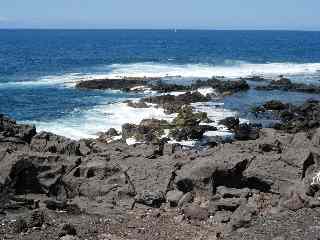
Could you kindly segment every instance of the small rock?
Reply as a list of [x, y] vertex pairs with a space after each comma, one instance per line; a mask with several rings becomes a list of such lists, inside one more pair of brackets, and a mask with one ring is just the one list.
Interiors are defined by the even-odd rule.
[[160, 207], [161, 205], [165, 200], [165, 198], [163, 192], [160, 191], [156, 192], [147, 191], [143, 191], [143, 192], [137, 195], [136, 198], [136, 202], [139, 203], [149, 206], [154, 207]]
[[247, 198], [250, 193], [250, 190], [247, 188], [240, 189], [234, 188], [228, 188], [224, 186], [219, 186], [216, 191], [217, 191], [217, 194], [219, 194], [224, 198]]
[[183, 212], [186, 218], [196, 220], [205, 220], [207, 219], [209, 214], [208, 213], [208, 209], [200, 207], [201, 206], [195, 205], [189, 205], [183, 208]]
[[174, 216], [174, 220], [176, 224], [178, 224], [182, 223], [184, 219], [184, 215], [179, 215], [175, 217]]
[[59, 234], [60, 237], [63, 236], [69, 235], [74, 236], [78, 235], [77, 234], [76, 228], [71, 224], [64, 224]]
[[214, 219], [217, 223], [225, 223], [229, 222], [232, 215], [232, 212], [230, 211], [219, 211], [215, 214]]
[[187, 192], [189, 193], [184, 194], [179, 201], [177, 207], [180, 208], [181, 208], [192, 200], [193, 196], [191, 192]]
[[169, 202], [171, 207], [176, 207], [178, 204], [180, 199], [183, 197], [184, 193], [178, 190], [172, 190], [174, 191], [169, 191], [166, 196], [167, 201]]

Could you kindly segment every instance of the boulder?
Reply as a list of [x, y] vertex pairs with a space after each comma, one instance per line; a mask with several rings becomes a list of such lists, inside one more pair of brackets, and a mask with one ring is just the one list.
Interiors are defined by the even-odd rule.
[[16, 121], [4, 116], [5, 115], [0, 114], [0, 143], [3, 142], [10, 142], [23, 144], [26, 143], [30, 143], [32, 138], [36, 135], [36, 129], [34, 126], [21, 124], [17, 124]]
[[171, 191], [167, 192], [166, 197], [167, 202], [169, 202], [171, 207], [176, 207], [178, 204], [181, 198], [183, 197], [184, 193], [180, 191], [176, 190]]
[[219, 124], [222, 125], [226, 126], [229, 130], [233, 130], [239, 126], [240, 122], [238, 118], [232, 117], [228, 117], [219, 121]]
[[259, 138], [259, 129], [256, 127], [251, 125], [251, 124], [244, 123], [235, 128], [235, 139], [240, 140], [255, 140]]
[[267, 102], [262, 106], [267, 110], [274, 110], [278, 111], [283, 110], [288, 108], [288, 105], [281, 102], [281, 101], [272, 100]]

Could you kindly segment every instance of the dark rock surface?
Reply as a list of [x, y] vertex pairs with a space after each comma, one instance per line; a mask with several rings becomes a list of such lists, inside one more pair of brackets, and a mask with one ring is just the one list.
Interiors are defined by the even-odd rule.
[[[320, 201], [320, 184], [317, 179], [320, 163], [320, 130], [313, 125], [306, 125], [297, 133], [293, 133], [271, 129], [259, 129], [259, 138], [250, 137], [252, 128], [242, 128], [236, 119], [229, 119], [228, 126], [234, 130], [241, 129], [250, 140], [219, 144], [215, 148], [201, 149], [188, 149], [162, 142], [149, 142], [130, 146], [121, 141], [107, 143], [98, 139], [75, 141], [49, 133], [44, 132], [37, 134], [32, 126], [20, 125], [9, 119], [2, 117], [0, 135], [6, 140], [0, 142], [0, 209], [1, 219], [0, 236], [16, 239], [23, 235], [23, 239], [56, 239], [73, 236], [80, 239], [150, 239], [156, 234], [163, 239], [174, 239], [179, 236], [185, 239], [193, 239], [200, 234], [203, 239], [269, 239], [283, 237], [287, 239], [316, 239], [318, 233]], [[195, 115], [186, 109], [175, 122], [176, 126], [198, 125], [202, 115]], [[310, 100], [305, 105], [297, 107], [306, 120], [317, 119], [318, 103]], [[138, 125], [151, 131], [157, 131], [162, 128], [163, 123], [155, 119], [146, 119]], [[137, 126], [126, 126], [123, 134], [129, 136], [136, 131], [141, 133]]]
[[135, 87], [148, 84], [149, 79], [128, 79], [124, 78], [126, 79], [102, 79], [94, 80], [82, 81], [78, 83], [77, 83], [76, 87], [82, 89], [93, 89], [104, 90], [108, 89], [123, 90], [131, 90], [129, 89]]
[[167, 113], [173, 113], [178, 112], [181, 107], [185, 105], [188, 105], [192, 103], [201, 102], [208, 102], [210, 99], [210, 97], [204, 96], [198, 92], [194, 92], [189, 92], [176, 96], [168, 94], [167, 95], [155, 96], [148, 97], [141, 100], [143, 102], [149, 103], [156, 104], [161, 107], [164, 108]]
[[257, 90], [261, 90], [268, 91], [273, 90], [290, 91], [295, 92], [314, 93], [320, 93], [320, 86], [316, 85], [300, 83], [294, 83], [290, 80], [286, 78], [280, 78], [279, 80], [275, 80], [271, 81], [268, 85], [261, 86], [257, 86], [256, 88]]
[[242, 79], [238, 80], [221, 80], [214, 78], [213, 78], [206, 81], [199, 80], [193, 84], [193, 86], [194, 88], [205, 87], [209, 86], [215, 89], [220, 93], [223, 94], [228, 93], [228, 92], [232, 94], [237, 92], [249, 90], [251, 88], [250, 87], [246, 81]]

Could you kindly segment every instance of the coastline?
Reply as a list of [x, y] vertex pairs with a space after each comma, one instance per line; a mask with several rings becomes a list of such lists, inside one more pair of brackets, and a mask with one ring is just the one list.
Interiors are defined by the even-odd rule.
[[[157, 234], [165, 239], [174, 237], [192, 240], [199, 235], [204, 239], [254, 239], [259, 235], [261, 240], [279, 237], [312, 239], [318, 232], [309, 226], [316, 226], [320, 203], [318, 197], [320, 186], [317, 181], [320, 131], [320, 102], [311, 99], [300, 106], [274, 101], [266, 102], [252, 110], [258, 118], [270, 113], [277, 120], [271, 128], [264, 128], [260, 125], [241, 121], [232, 115], [222, 119], [210, 119], [208, 103], [249, 89], [248, 81], [263, 81], [270, 91], [279, 88], [283, 91], [318, 91], [318, 86], [296, 85], [281, 76], [277, 81], [256, 78], [231, 81], [213, 78], [206, 81], [198, 81], [192, 86], [181, 86], [161, 84], [156, 87], [159, 94], [144, 97], [137, 101], [129, 101], [121, 104], [136, 110], [152, 107], [161, 107], [166, 113], [173, 114], [169, 121], [154, 118], [144, 119], [135, 124], [129, 123], [122, 125], [122, 133], [113, 128], [94, 139], [73, 140], [47, 132], [37, 132], [33, 126], [19, 124], [1, 115], [0, 128], [0, 180], [1, 222], [0, 233], [8, 237], [16, 237], [22, 235], [24, 239], [41, 239], [45, 236], [52, 238], [95, 239], [137, 239], [148, 238]], [[230, 140], [214, 135], [206, 137], [211, 139], [200, 147], [185, 147], [179, 143], [190, 140], [201, 141], [206, 133], [217, 131], [220, 125], [234, 136]], [[177, 89], [182, 92], [171, 95]], [[298, 227], [306, 230], [297, 232]], [[138, 90], [130, 85], [132, 91]], [[146, 87], [137, 89], [144, 91]], [[216, 89], [208, 91], [208, 87]], [[118, 82], [115, 89], [119, 88]]]

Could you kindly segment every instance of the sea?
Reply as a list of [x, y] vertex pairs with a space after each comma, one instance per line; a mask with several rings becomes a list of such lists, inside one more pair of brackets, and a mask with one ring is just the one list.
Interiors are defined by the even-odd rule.
[[[121, 130], [121, 125], [127, 122], [137, 123], [144, 118], [171, 118], [158, 108], [139, 109], [129, 108], [123, 101], [130, 99], [136, 100], [154, 93], [146, 92], [134, 93], [111, 90], [82, 90], [75, 88], [75, 84], [82, 80], [129, 77], [161, 77], [183, 83], [192, 80], [210, 78], [214, 76], [222, 76], [228, 79], [234, 79], [256, 75], [273, 78], [282, 75], [296, 82], [320, 84], [320, 32], [296, 31], [216, 31], [194, 30], [0, 30], [0, 112], [22, 123], [35, 124], [39, 131], [48, 131], [74, 139], [94, 137], [100, 132], [105, 131], [112, 127]], [[272, 99], [295, 103], [300, 103], [310, 98], [320, 99], [320, 95], [277, 91], [258, 92], [253, 88], [248, 91], [235, 94], [224, 99], [197, 107], [209, 112], [210, 117], [217, 120], [227, 116], [237, 115], [244, 119], [250, 119], [250, 109], [254, 106]]]

